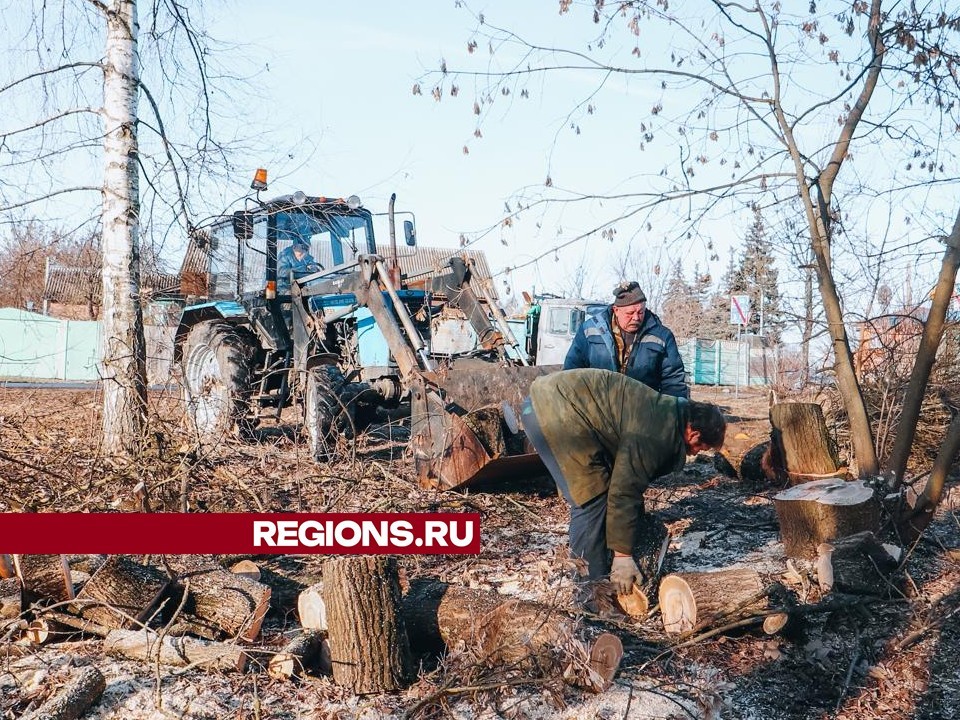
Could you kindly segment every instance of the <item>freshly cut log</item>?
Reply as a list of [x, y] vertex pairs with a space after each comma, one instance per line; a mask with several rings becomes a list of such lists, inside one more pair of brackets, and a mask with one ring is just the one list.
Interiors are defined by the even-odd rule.
[[0, 554], [0, 579], [7, 579], [15, 577], [16, 573], [12, 556], [7, 554]]
[[625, 594], [617, 593], [617, 601], [620, 607], [627, 615], [636, 620], [642, 620], [646, 618], [649, 610], [649, 600], [646, 594], [638, 586], [634, 585], [633, 592]]
[[816, 565], [819, 585], [824, 592], [834, 589], [838, 591], [853, 594], [888, 595], [892, 587], [889, 577], [897, 568], [899, 564], [884, 545], [879, 542], [872, 532], [866, 531], [840, 538], [830, 543], [823, 543], [818, 546], [818, 555]]
[[589, 665], [591, 670], [596, 673], [598, 682], [589, 689], [598, 693], [610, 687], [623, 657], [623, 648], [622, 643], [618, 637], [610, 633], [602, 633], [592, 645], [589, 655]]
[[848, 482], [838, 479], [824, 479], [792, 487], [774, 496], [774, 503], [780, 526], [780, 532], [787, 556], [795, 558], [816, 558], [818, 545], [863, 531], [877, 531], [880, 520], [880, 507], [871, 488], [859, 481]]
[[548, 606], [532, 602], [508, 599], [495, 592], [477, 590], [448, 584], [435, 579], [421, 579], [413, 582], [403, 600], [403, 614], [413, 650], [419, 654], [440, 654], [449, 649], [467, 645], [479, 648], [481, 656], [490, 664], [513, 664], [550, 650], [574, 636], [574, 622], [567, 616]]
[[357, 694], [391, 692], [405, 687], [411, 678], [411, 660], [406, 630], [400, 612], [401, 593], [396, 558], [382, 556], [354, 556], [327, 560], [322, 566], [323, 597], [327, 610], [328, 629], [334, 682], [349, 687]]
[[95, 666], [89, 665], [79, 669], [61, 690], [34, 711], [21, 716], [21, 720], [76, 720], [84, 715], [91, 706], [98, 701], [105, 689], [105, 677]]
[[300, 624], [303, 629], [324, 631], [328, 630], [326, 608], [323, 598], [323, 585], [322, 581], [305, 589], [298, 595], [297, 606]]
[[25, 605], [38, 601], [44, 604], [62, 602], [75, 599], [69, 566], [65, 555], [40, 555], [14, 555], [15, 569], [24, 590]]
[[754, 615], [767, 609], [768, 601], [764, 591], [765, 587], [758, 573], [748, 567], [710, 572], [674, 574], [668, 575], [661, 580], [658, 598], [665, 631], [674, 634], [690, 631], [696, 628], [707, 627], [740, 617]]
[[669, 533], [664, 523], [656, 516], [646, 512], [638, 519], [637, 538], [634, 546], [633, 557], [643, 576], [643, 582], [639, 585], [635, 585], [631, 593], [615, 595], [617, 602], [623, 612], [639, 621], [646, 617], [649, 607], [649, 597], [656, 593], [663, 562], [669, 545]]
[[37, 619], [30, 621], [24, 633], [24, 637], [31, 645], [40, 646], [52, 641], [65, 638], [71, 634], [75, 634], [74, 630], [65, 628], [61, 625], [52, 620], [44, 619]]
[[20, 615], [22, 611], [21, 602], [21, 587], [19, 579], [15, 577], [10, 577], [0, 580], [0, 620], [14, 618]]
[[259, 566], [251, 560], [244, 559], [230, 566], [230, 572], [244, 576], [255, 581], [261, 581], [261, 574]]
[[201, 626], [212, 626], [219, 629], [227, 636], [252, 641], [259, 634], [263, 619], [268, 609], [271, 593], [270, 587], [247, 577], [229, 572], [210, 556], [166, 556], [170, 566], [178, 575], [177, 583], [180, 589], [189, 581], [189, 596], [182, 620]]
[[785, 612], [771, 614], [766, 617], [762, 624], [763, 631], [769, 635], [774, 635], [778, 633], [786, 627], [790, 621], [790, 615]]
[[153, 566], [140, 564], [129, 556], [112, 555], [87, 581], [71, 606], [71, 610], [82, 617], [104, 627], [122, 629], [134, 627], [144, 622], [153, 611], [171, 581], [164, 572]]
[[228, 671], [244, 671], [249, 657], [239, 646], [226, 643], [212, 642], [193, 638], [162, 636], [148, 628], [140, 630], [112, 630], [104, 640], [103, 651], [109, 654], [152, 662], [159, 661], [162, 665], [181, 666], [193, 665]]
[[799, 484], [814, 479], [837, 475], [839, 468], [837, 456], [829, 435], [821, 406], [815, 403], [779, 403], [770, 408], [770, 413], [773, 466], [789, 479], [791, 484]]
[[332, 673], [330, 649], [324, 633], [317, 631], [307, 631], [297, 636], [280, 651], [270, 658], [267, 668], [268, 674], [275, 679], [289, 679], [302, 676], [306, 671], [315, 667], [321, 674], [328, 675]]

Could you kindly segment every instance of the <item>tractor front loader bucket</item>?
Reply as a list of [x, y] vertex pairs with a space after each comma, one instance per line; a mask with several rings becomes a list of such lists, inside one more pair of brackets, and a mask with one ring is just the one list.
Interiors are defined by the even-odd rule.
[[482, 480], [543, 475], [545, 469], [539, 457], [526, 440], [519, 422], [521, 401], [527, 396], [530, 385], [535, 378], [560, 369], [556, 367], [525, 367], [503, 366], [480, 360], [462, 360], [436, 374], [437, 388], [427, 388], [422, 403], [412, 402], [412, 434], [414, 438], [417, 470], [421, 486], [428, 488], [453, 489], [467, 486]]
[[[411, 409], [411, 441], [420, 485], [426, 488], [454, 489], [488, 478], [543, 474], [544, 468], [538, 456], [527, 444], [518, 421], [520, 405], [533, 379], [558, 368], [502, 365], [479, 360], [462, 360], [445, 369], [437, 368], [405, 307], [399, 298], [380, 257], [373, 255], [363, 255], [358, 258], [362, 280], [356, 294], [373, 316], [396, 361], [403, 385], [409, 390]], [[384, 289], [390, 300], [390, 308], [384, 299]]]

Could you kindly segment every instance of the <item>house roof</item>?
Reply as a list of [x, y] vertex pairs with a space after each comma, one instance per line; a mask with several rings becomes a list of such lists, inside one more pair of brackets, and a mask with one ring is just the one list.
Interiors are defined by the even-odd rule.
[[[45, 281], [44, 298], [52, 302], [70, 303], [101, 302], [101, 269], [94, 267], [72, 267], [50, 262]], [[483, 251], [463, 251], [456, 249], [418, 246], [413, 253], [409, 248], [398, 249], [398, 263], [403, 274], [410, 279], [426, 279], [447, 273], [450, 258], [459, 255], [473, 260], [480, 275], [490, 278], [489, 265]], [[142, 276], [141, 290], [144, 295], [167, 295], [180, 293], [181, 273], [146, 273]], [[183, 265], [201, 273], [205, 272], [206, 256], [201, 248], [191, 242], [188, 257]], [[319, 257], [321, 264], [328, 264], [332, 262], [329, 258]], [[498, 298], [495, 286], [491, 283], [494, 299]]]

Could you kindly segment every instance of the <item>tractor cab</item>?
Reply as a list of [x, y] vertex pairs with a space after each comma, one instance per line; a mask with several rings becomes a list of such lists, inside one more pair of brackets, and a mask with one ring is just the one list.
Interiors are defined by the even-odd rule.
[[[529, 378], [503, 372], [501, 362], [518, 371], [529, 370], [502, 312], [490, 296], [488, 277], [476, 273], [472, 259], [455, 250], [446, 257], [446, 269], [431, 273], [417, 272], [415, 261], [401, 273], [392, 196], [388, 212], [378, 217], [364, 208], [356, 196], [334, 199], [297, 192], [267, 201], [248, 199], [244, 209], [217, 218], [208, 227], [193, 231], [181, 272], [181, 292], [187, 300], [176, 334], [173, 358], [179, 363], [186, 414], [200, 442], [217, 443], [225, 434], [251, 429], [264, 420], [280, 421], [283, 409], [296, 405], [314, 457], [327, 460], [335, 451], [338, 437], [350, 437], [386, 411], [409, 405], [411, 443], [421, 481], [432, 486], [456, 487], [494, 469], [502, 450], [502, 423], [493, 423], [479, 436], [461, 416], [494, 400], [484, 380], [491, 376], [512, 399]], [[375, 240], [375, 218], [388, 219], [390, 246], [381, 252]], [[480, 364], [455, 374], [454, 358], [477, 358]], [[413, 222], [407, 219], [402, 226], [406, 246], [416, 245]], [[258, 192], [267, 188], [265, 176], [251, 186]], [[474, 381], [457, 387], [457, 375]], [[447, 382], [459, 390], [451, 396]], [[520, 356], [512, 361], [510, 347]]]

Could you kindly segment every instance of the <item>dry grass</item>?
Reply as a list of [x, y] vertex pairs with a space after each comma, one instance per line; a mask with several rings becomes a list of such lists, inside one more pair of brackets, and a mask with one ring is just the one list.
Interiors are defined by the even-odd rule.
[[[562, 681], [561, 668], [576, 667], [577, 646], [571, 642], [565, 654], [536, 658], [537, 675], [530, 667], [504, 668], [483, 663], [479, 648], [460, 647], [437, 666], [426, 666], [419, 682], [400, 695], [355, 698], [325, 678], [309, 678], [299, 684], [269, 681], [258, 675], [228, 676], [195, 671], [162, 679], [163, 712], [154, 707], [155, 680], [150, 669], [100, 656], [96, 640], [36, 650], [25, 658], [0, 660], [0, 717], [15, 716], [68, 673], [71, 664], [96, 663], [108, 677], [108, 692], [90, 718], [202, 717], [285, 718], [314, 717], [506, 717], [525, 718], [630, 717], [641, 711], [656, 717], [803, 718], [907, 718], [925, 720], [952, 718], [960, 697], [955, 668], [960, 654], [960, 518], [943, 509], [923, 540], [912, 551], [899, 596], [889, 601], [868, 599], [808, 616], [797, 636], [768, 638], [751, 631], [711, 638], [682, 649], [671, 649], [655, 614], [640, 626], [615, 616], [583, 620], [619, 634], [627, 651], [616, 686], [600, 696], [585, 695]], [[100, 400], [90, 391], [0, 391], [0, 510], [21, 512], [139, 510], [143, 506], [135, 488], [142, 482], [151, 511], [179, 510], [185, 502], [191, 512], [280, 511], [325, 512], [467, 510], [482, 514], [483, 550], [479, 556], [410, 556], [401, 559], [404, 578], [430, 577], [566, 608], [572, 607], [574, 564], [566, 557], [566, 507], [547, 487], [516, 483], [443, 494], [419, 489], [401, 444], [368, 435], [340, 463], [316, 466], [293, 427], [264, 431], [256, 445], [229, 439], [215, 448], [197, 447], [181, 429], [177, 399], [162, 394], [151, 398], [155, 413], [141, 459], [120, 466], [103, 457], [96, 443]], [[710, 465], [692, 464], [685, 471], [658, 481], [648, 493], [648, 508], [662, 516], [676, 536], [667, 561], [671, 571], [750, 564], [768, 580], [780, 580], [807, 603], [817, 599], [809, 568], [797, 562], [797, 573], [788, 573], [776, 541], [776, 524], [769, 498], [774, 490], [748, 491], [733, 480], [715, 477]], [[264, 639], [279, 644], [296, 622], [291, 610], [296, 591], [318, 580], [320, 556], [280, 556], [263, 562], [263, 570], [275, 590]], [[730, 439], [740, 432], [744, 446], [766, 431], [767, 396], [756, 392], [742, 397], [698, 387], [694, 398], [721, 402], [732, 419]], [[908, 646], [898, 644], [912, 633], [917, 636]]]

